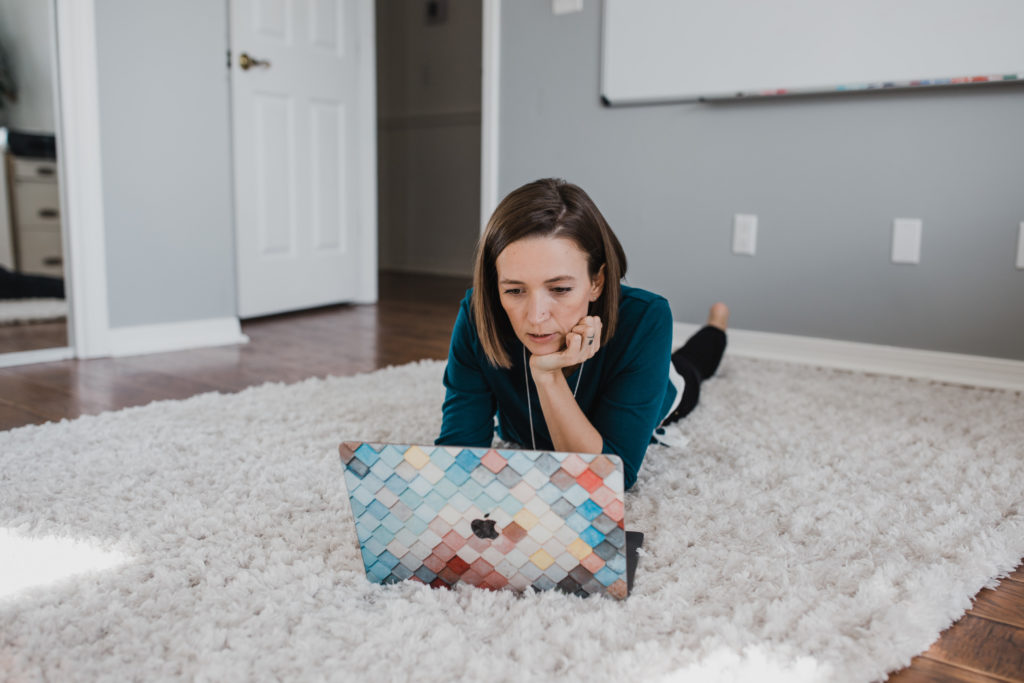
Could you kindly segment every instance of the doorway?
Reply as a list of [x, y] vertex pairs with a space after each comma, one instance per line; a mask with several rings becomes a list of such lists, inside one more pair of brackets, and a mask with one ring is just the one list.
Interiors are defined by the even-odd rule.
[[[72, 307], [73, 355], [84, 358], [110, 355], [114, 337], [108, 313], [108, 297], [103, 198], [101, 183], [96, 58], [94, 5], [91, 1], [51, 0], [57, 6], [60, 72], [67, 77], [59, 85], [64, 108], [77, 114], [63, 119], [65, 153], [63, 164], [69, 181], [65, 199], [72, 229], [67, 231], [70, 247], [67, 255], [74, 259], [68, 275], [74, 300]], [[474, 17], [479, 17], [481, 3], [484, 27], [462, 31], [471, 46], [462, 48], [465, 58], [456, 68], [475, 62], [466, 81], [473, 90], [464, 100], [468, 106], [434, 110], [437, 116], [424, 122], [440, 124], [448, 113], [462, 113], [477, 128], [460, 143], [444, 145], [433, 157], [434, 165], [412, 158], [409, 165], [419, 171], [403, 174], [407, 182], [419, 175], [446, 177], [438, 170], [461, 149], [470, 149], [466, 181], [448, 179], [437, 196], [449, 197], [439, 219], [429, 214], [429, 206], [406, 201], [404, 212], [412, 217], [402, 222], [403, 233], [391, 240], [392, 224], [385, 219], [380, 236], [404, 250], [405, 262], [385, 261], [390, 267], [430, 272], [468, 273], [481, 222], [473, 212], [481, 197], [479, 116], [480, 106], [480, 40], [487, 52], [483, 60], [491, 85], [484, 84], [483, 113], [484, 143], [483, 194], [486, 205], [493, 207], [496, 190], [496, 76], [498, 0], [478, 1], [428, 10], [441, 21], [426, 28], [442, 30], [462, 18], [463, 4], [474, 5]], [[428, 9], [422, 0], [393, 4], [419, 8], [415, 15], [418, 21]], [[441, 257], [458, 254], [449, 260], [457, 265], [447, 268], [432, 250], [441, 247]], [[452, 240], [445, 236], [449, 225], [465, 231]], [[379, 267], [378, 257], [368, 257], [371, 273]], [[415, 239], [429, 239], [420, 255]], [[446, 70], [419, 72], [448, 78]], [[470, 207], [457, 214], [451, 206]], [[448, 47], [437, 44], [433, 46], [442, 53]], [[409, 46], [402, 47], [403, 54], [410, 54]], [[373, 159], [372, 139], [368, 159]]]
[[376, 24], [378, 155], [378, 267], [382, 272], [440, 275], [468, 278], [471, 274], [473, 254], [480, 233], [481, 179], [481, 88], [484, 2], [433, 0], [402, 2], [376, 0]]
[[60, 184], [63, 180], [57, 155], [56, 64], [54, 3], [35, 0], [0, 0], [0, 366], [65, 357], [69, 350], [68, 305], [64, 289], [65, 255]]

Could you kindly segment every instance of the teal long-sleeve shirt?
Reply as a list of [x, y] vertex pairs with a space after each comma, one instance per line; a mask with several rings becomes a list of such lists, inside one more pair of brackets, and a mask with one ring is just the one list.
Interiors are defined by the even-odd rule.
[[[623, 460], [626, 489], [633, 487], [652, 435], [672, 406], [677, 392], [669, 379], [673, 318], [667, 301], [659, 295], [622, 284], [618, 325], [614, 337], [567, 379], [570, 388], [579, 383], [576, 399], [584, 413], [603, 438], [602, 453], [618, 455]], [[554, 449], [541, 409], [535, 385], [524, 368], [522, 344], [514, 339], [508, 348], [513, 367], [508, 369], [492, 366], [482, 350], [470, 310], [472, 289], [463, 298], [453, 331], [444, 381], [446, 389], [441, 432], [434, 444], [485, 448], [492, 445], [497, 414], [497, 433], [501, 439], [531, 448], [531, 439], [527, 392], [532, 409], [533, 430], [537, 449]]]

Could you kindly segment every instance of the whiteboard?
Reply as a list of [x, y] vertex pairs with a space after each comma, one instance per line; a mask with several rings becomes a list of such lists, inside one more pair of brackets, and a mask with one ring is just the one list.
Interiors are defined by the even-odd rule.
[[629, 104], [727, 97], [776, 95], [899, 87], [923, 87], [1024, 80], [1024, 0], [605, 0], [602, 30], [601, 93], [608, 104]]

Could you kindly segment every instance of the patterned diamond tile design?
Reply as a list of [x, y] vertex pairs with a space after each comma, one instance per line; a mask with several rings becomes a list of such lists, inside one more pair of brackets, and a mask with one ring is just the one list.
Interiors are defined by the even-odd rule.
[[495, 449], [480, 449], [346, 442], [339, 447], [367, 578], [383, 584], [409, 580], [447, 589], [461, 582], [492, 590], [558, 590], [583, 597], [596, 594], [618, 599], [627, 598], [622, 462], [615, 456]]

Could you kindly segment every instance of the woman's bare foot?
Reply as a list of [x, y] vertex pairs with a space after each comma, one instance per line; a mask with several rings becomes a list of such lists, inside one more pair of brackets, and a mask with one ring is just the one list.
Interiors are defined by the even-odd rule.
[[723, 302], [717, 302], [710, 307], [707, 325], [713, 326], [723, 330], [727, 329], [729, 314], [729, 309]]

